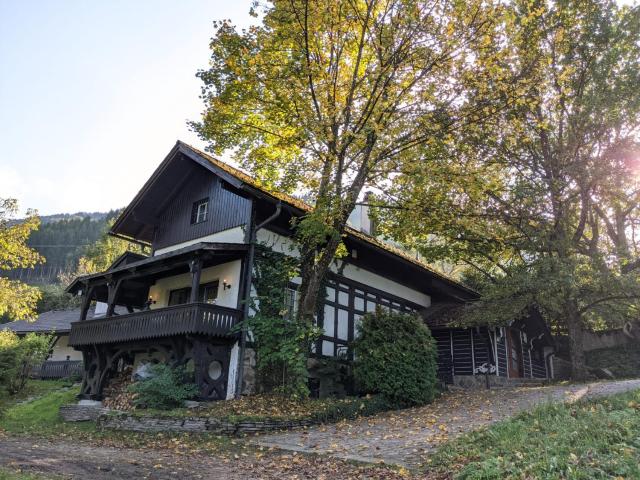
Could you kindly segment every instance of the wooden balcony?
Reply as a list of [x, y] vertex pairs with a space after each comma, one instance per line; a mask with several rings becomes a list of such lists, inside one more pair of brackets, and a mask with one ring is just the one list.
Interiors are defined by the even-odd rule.
[[228, 337], [236, 334], [231, 331], [235, 325], [241, 321], [241, 310], [204, 303], [189, 303], [180, 305], [137, 312], [129, 314], [72, 323], [69, 341], [70, 346], [77, 346], [123, 342], [145, 339], [190, 334], [196, 334], [220, 337]]

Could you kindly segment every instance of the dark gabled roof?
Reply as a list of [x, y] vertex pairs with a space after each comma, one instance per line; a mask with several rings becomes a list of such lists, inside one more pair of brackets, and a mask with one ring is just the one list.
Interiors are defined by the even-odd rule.
[[464, 307], [464, 303], [441, 302], [432, 304], [427, 308], [422, 310], [420, 313], [428, 327], [432, 329], [445, 328], [449, 326], [459, 319]]
[[[236, 188], [245, 190], [250, 194], [276, 202], [281, 202], [301, 214], [310, 212], [314, 207], [299, 199], [287, 194], [269, 189], [258, 180], [240, 170], [229, 165], [181, 141], [177, 141], [175, 145], [160, 165], [131, 202], [117, 219], [110, 232], [111, 234], [143, 243], [150, 242], [150, 230], [142, 225], [142, 221], [136, 217], [134, 210], [161, 175], [170, 168], [171, 162], [179, 153], [211, 171]], [[439, 272], [410, 254], [348, 226], [345, 231], [348, 238], [357, 242], [361, 242], [387, 255], [391, 255], [400, 261], [412, 264], [424, 270], [441, 281], [462, 292], [466, 300], [471, 300], [479, 297], [478, 293], [462, 284], [458, 281]], [[135, 231], [140, 232], [146, 232], [147, 239], [136, 237]], [[175, 180], [177, 185], [182, 180]]]
[[[33, 332], [40, 333], [53, 333], [66, 334], [70, 332], [72, 322], [77, 322], [80, 318], [80, 308], [65, 310], [55, 310], [44, 312], [31, 321], [23, 320], [16, 321], [0, 325], [0, 330], [6, 329], [11, 330], [19, 334], [24, 334]], [[94, 318], [95, 310], [95, 306], [91, 306], [87, 315], [87, 319]], [[119, 306], [115, 309], [117, 314], [123, 314], [127, 313], [124, 308]]]
[[147, 258], [149, 256], [130, 251], [127, 251], [122, 254], [109, 266], [108, 270], [113, 270], [118, 268], [122, 266], [128, 265], [139, 261]]
[[7, 329], [19, 333], [39, 332], [46, 333], [54, 332], [59, 333], [68, 333], [70, 330], [70, 323], [77, 321], [80, 317], [80, 309], [74, 309], [72, 310], [57, 310], [45, 312], [39, 315], [35, 320], [31, 321], [22, 320], [0, 325], [0, 329]]
[[[433, 304], [427, 308], [420, 311], [420, 314], [430, 329], [456, 328], [460, 327], [459, 323], [465, 310], [470, 305], [468, 303], [438, 302]], [[522, 317], [513, 320], [506, 326], [511, 326], [526, 330], [529, 335], [543, 339], [549, 345], [553, 345], [553, 339], [546, 323], [540, 312], [537, 308], [533, 307], [527, 310]]]

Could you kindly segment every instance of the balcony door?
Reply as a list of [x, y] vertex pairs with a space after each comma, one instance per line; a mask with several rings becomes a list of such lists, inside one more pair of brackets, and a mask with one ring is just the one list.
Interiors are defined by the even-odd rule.
[[[218, 293], [219, 281], [215, 281], [200, 285], [198, 295], [198, 302], [209, 303], [215, 303]], [[188, 303], [190, 298], [191, 288], [189, 287], [179, 289], [171, 290], [169, 294], [169, 300], [168, 305], [170, 306]]]

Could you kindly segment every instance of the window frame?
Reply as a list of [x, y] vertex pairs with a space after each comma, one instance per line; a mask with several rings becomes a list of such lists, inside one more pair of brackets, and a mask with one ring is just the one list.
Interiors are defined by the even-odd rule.
[[[181, 288], [173, 289], [169, 291], [167, 302], [167, 306], [172, 306], [188, 304], [190, 299], [191, 287], [183, 287]], [[208, 288], [215, 293], [212, 304], [214, 304], [218, 297], [219, 280], [215, 280], [210, 282], [200, 284], [198, 290], [198, 303], [208, 303], [204, 297]], [[186, 301], [179, 303], [171, 303], [171, 299], [173, 295], [179, 295], [184, 293]]]
[[209, 210], [208, 206], [209, 202], [209, 197], [207, 197], [193, 202], [191, 216], [191, 225], [195, 225], [203, 223], [207, 221], [208, 217]]
[[297, 313], [298, 293], [297, 285], [292, 283], [291, 283], [283, 289], [283, 304], [285, 308], [285, 312], [283, 312], [283, 318], [289, 322], [293, 322]]
[[[340, 355], [349, 359], [353, 359], [353, 352], [351, 346], [356, 334], [355, 328], [357, 320], [367, 313], [371, 313], [378, 307], [388, 309], [401, 313], [415, 313], [420, 311], [423, 307], [410, 301], [389, 293], [336, 274], [332, 274], [327, 277], [326, 287], [328, 292], [333, 291], [333, 298], [326, 297], [322, 303], [322, 307], [318, 313], [318, 326], [324, 330], [325, 323], [332, 320], [325, 317], [325, 311], [327, 307], [331, 307], [333, 314], [333, 335], [321, 335], [315, 346], [315, 356], [325, 357], [330, 356], [336, 357]], [[339, 338], [339, 310], [347, 311], [347, 339]], [[323, 342], [332, 343], [332, 355], [323, 354]], [[356, 298], [362, 299], [363, 310], [355, 307]], [[347, 304], [340, 303], [341, 298], [345, 298], [339, 294], [347, 294]], [[373, 304], [373, 309], [369, 309], [369, 304]], [[340, 353], [346, 351], [346, 356]]]

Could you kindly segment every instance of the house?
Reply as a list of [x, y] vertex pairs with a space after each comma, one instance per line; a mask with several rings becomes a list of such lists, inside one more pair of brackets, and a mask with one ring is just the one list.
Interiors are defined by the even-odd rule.
[[[69, 344], [83, 354], [85, 373], [82, 396], [99, 399], [110, 376], [128, 364], [135, 370], [147, 362], [160, 361], [192, 368], [203, 399], [222, 399], [253, 391], [255, 357], [251, 346], [235, 327], [250, 312], [246, 299], [250, 291], [255, 244], [260, 242], [289, 255], [295, 255], [290, 219], [304, 215], [311, 208], [297, 198], [264, 189], [252, 177], [182, 142], [178, 142], [114, 224], [109, 234], [146, 246], [151, 254], [147, 257], [126, 253], [105, 272], [77, 278], [66, 290], [84, 298], [77, 322], [72, 323]], [[541, 362], [548, 339], [536, 335], [537, 329], [513, 325], [503, 329], [457, 330], [440, 323], [439, 308], [463, 305], [479, 297], [476, 292], [430, 268], [413, 256], [370, 236], [366, 219], [360, 219], [360, 229], [348, 227], [344, 241], [349, 256], [336, 262], [328, 279], [327, 295], [316, 319], [325, 332], [312, 350], [314, 356], [350, 357], [350, 344], [361, 316], [380, 307], [400, 312], [420, 312], [434, 328], [441, 353], [441, 376], [447, 381], [488, 371], [496, 377], [548, 376]], [[90, 319], [87, 314], [93, 301], [105, 305], [105, 318]], [[126, 309], [126, 313], [117, 315], [118, 309]]]
[[[55, 310], [42, 313], [32, 321], [20, 320], [0, 325], [0, 329], [10, 330], [21, 336], [31, 333], [42, 333], [54, 335], [54, 342], [49, 356], [43, 364], [35, 369], [34, 374], [43, 378], [57, 378], [66, 377], [72, 374], [81, 373], [82, 359], [82, 354], [69, 345], [68, 340], [72, 322], [79, 318], [80, 309]], [[93, 316], [91, 311], [89, 317]]]

